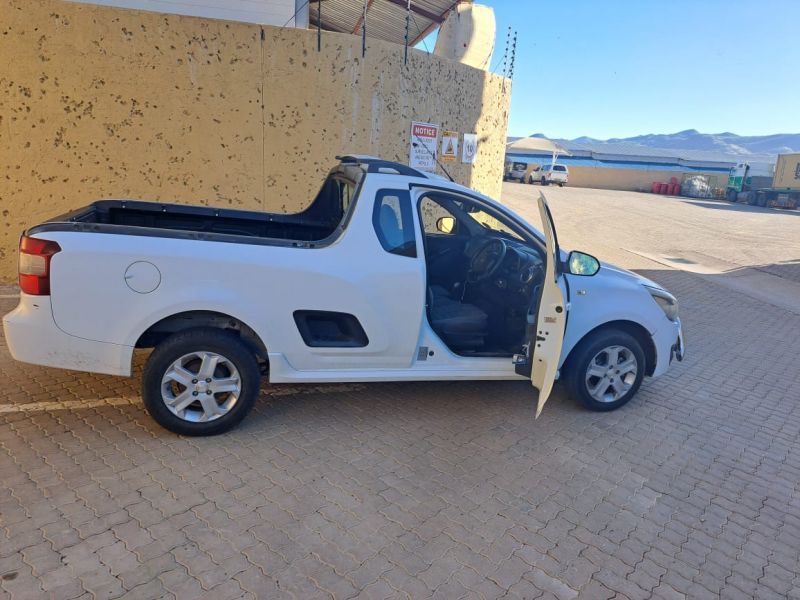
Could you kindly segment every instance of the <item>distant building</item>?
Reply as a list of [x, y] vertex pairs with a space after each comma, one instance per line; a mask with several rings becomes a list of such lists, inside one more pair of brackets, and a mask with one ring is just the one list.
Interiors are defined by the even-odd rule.
[[[602, 142], [594, 143], [553, 140], [567, 152], [557, 157], [557, 163], [569, 166], [569, 186], [638, 191], [649, 191], [654, 181], [669, 181], [673, 176], [680, 182], [693, 175], [705, 175], [712, 187], [725, 187], [730, 169], [741, 159], [714, 152], [693, 150], [659, 149], [626, 142]], [[552, 151], [540, 148], [539, 138], [518, 138], [511, 142], [506, 148], [506, 162], [527, 163], [529, 172], [552, 161]], [[751, 165], [751, 173], [769, 175], [767, 165]]]

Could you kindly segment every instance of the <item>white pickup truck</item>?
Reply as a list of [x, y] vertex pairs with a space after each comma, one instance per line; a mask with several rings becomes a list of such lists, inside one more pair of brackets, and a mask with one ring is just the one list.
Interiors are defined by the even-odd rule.
[[19, 267], [20, 303], [3, 321], [9, 350], [17, 360], [52, 367], [130, 376], [134, 348], [153, 348], [143, 372], [142, 395], [146, 409], [164, 428], [186, 435], [211, 435], [230, 429], [246, 415], [257, 399], [261, 375], [273, 382], [328, 382], [529, 378], [538, 392], [537, 417], [560, 374], [574, 395], [592, 410], [612, 410], [631, 400], [645, 376], [656, 377], [684, 354], [677, 300], [655, 283], [581, 253], [560, 251], [547, 203], [539, 197], [543, 234], [499, 203], [462, 186], [399, 164], [364, 156], [344, 156], [327, 178], [317, 196], [304, 212], [286, 215], [122, 200], [103, 200], [29, 229], [21, 238]]

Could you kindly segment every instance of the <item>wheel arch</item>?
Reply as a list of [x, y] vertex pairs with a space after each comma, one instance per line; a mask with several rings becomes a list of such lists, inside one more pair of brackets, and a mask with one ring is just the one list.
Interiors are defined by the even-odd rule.
[[169, 336], [180, 331], [202, 327], [215, 328], [236, 333], [253, 352], [259, 361], [266, 363], [268, 359], [268, 353], [266, 345], [256, 331], [245, 322], [231, 315], [211, 310], [187, 310], [164, 317], [152, 324], [139, 335], [135, 343], [135, 348], [147, 348], [154, 347]]
[[645, 354], [646, 364], [645, 374], [649, 376], [654, 372], [657, 362], [657, 357], [656, 348], [651, 335], [647, 329], [639, 323], [628, 320], [614, 320], [599, 325], [585, 333], [573, 346], [569, 351], [562, 365], [563, 370], [568, 371], [571, 367], [571, 360], [576, 353], [578, 348], [591, 336], [600, 331], [609, 330], [613, 330], [622, 331], [632, 336], [640, 343]]

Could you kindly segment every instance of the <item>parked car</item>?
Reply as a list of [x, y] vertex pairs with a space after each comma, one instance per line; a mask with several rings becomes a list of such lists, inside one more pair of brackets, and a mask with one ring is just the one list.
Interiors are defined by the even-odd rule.
[[538, 181], [541, 185], [558, 184], [561, 188], [568, 183], [569, 173], [567, 166], [556, 164], [554, 165], [543, 165], [536, 171], [531, 172], [528, 177], [528, 183], [532, 184]]
[[513, 162], [515, 163], [507, 164], [507, 171], [504, 176], [504, 180], [509, 181], [516, 181], [522, 183], [524, 182], [528, 167], [526, 163]]
[[604, 411], [621, 407], [635, 395], [645, 376], [657, 377], [685, 353], [677, 300], [658, 284], [578, 251], [561, 251], [545, 196], [538, 199], [542, 233], [498, 202], [462, 186], [400, 164], [363, 156], [344, 156], [328, 176], [310, 207], [298, 214], [278, 214], [121, 200], [102, 200], [29, 229], [21, 238], [19, 263], [20, 305], [3, 319], [7, 345], [16, 360], [47, 366], [130, 377], [135, 348], [152, 348], [141, 379], [145, 409], [165, 428], [186, 435], [209, 435], [226, 431], [242, 420], [256, 401], [262, 375], [272, 382], [331, 382], [426, 380], [530, 380], [538, 392], [537, 417], [558, 377], [565, 380], [575, 397], [590, 409]]

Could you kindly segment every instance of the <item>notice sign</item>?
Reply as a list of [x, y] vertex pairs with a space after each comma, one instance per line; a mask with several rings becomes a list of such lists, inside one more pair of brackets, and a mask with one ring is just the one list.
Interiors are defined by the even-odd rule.
[[452, 162], [456, 160], [458, 155], [458, 150], [459, 136], [458, 132], [442, 130], [441, 155], [442, 160], [448, 162]]
[[439, 126], [434, 124], [419, 122], [412, 122], [411, 130], [409, 167], [431, 172], [435, 172], [436, 166], [437, 145], [439, 133]]
[[467, 164], [474, 164], [477, 153], [478, 138], [476, 133], [465, 133], [463, 141], [462, 159], [462, 163]]

